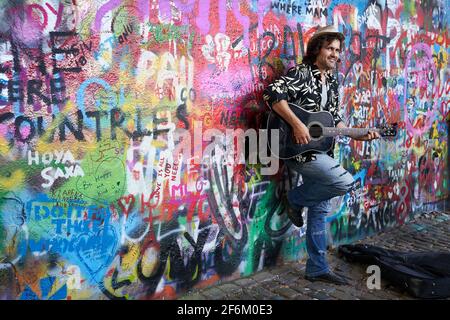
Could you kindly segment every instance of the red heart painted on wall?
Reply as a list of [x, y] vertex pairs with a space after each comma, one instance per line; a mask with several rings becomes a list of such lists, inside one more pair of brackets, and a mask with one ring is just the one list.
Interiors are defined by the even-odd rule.
[[125, 215], [128, 216], [129, 213], [133, 207], [134, 203], [135, 203], [135, 199], [134, 195], [129, 194], [131, 195], [121, 197], [118, 201], [118, 204], [119, 206], [122, 210]]

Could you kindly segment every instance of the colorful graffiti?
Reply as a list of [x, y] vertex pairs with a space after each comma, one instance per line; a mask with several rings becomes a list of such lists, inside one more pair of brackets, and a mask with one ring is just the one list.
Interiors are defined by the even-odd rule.
[[[397, 122], [400, 128], [397, 138], [367, 143], [340, 137], [334, 154], [359, 182], [359, 189], [333, 200], [333, 213], [329, 216], [330, 242], [336, 244], [351, 241], [405, 223], [418, 213], [440, 208], [448, 197], [448, 128], [445, 119], [449, 114], [449, 74], [448, 17], [443, 0], [339, 1], [241, 0], [159, 0], [47, 1], [20, 0], [0, 3], [0, 299], [174, 299], [191, 287], [209, 286], [223, 279], [239, 277], [285, 261], [298, 259], [305, 255], [305, 227], [295, 228], [287, 218], [279, 196], [299, 180], [281, 164], [277, 175], [268, 176], [261, 173], [266, 163], [234, 164], [220, 150], [221, 141], [207, 151], [210, 140], [196, 140], [195, 128], [200, 124], [203, 130], [259, 129], [266, 107], [260, 98], [266, 85], [304, 57], [305, 44], [318, 25], [333, 23], [346, 35], [345, 46], [338, 72], [343, 117], [350, 126], [364, 127]], [[195, 135], [188, 158], [175, 151], [182, 145], [179, 128]], [[201, 164], [198, 158], [211, 160]]]

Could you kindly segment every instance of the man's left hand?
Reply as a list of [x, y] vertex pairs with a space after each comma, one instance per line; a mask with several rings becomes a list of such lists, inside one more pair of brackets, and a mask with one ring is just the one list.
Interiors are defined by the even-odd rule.
[[380, 134], [379, 133], [375, 131], [370, 131], [369, 129], [369, 132], [365, 135], [356, 137], [352, 137], [356, 140], [363, 141], [370, 141], [375, 139], [379, 139], [380, 138]]

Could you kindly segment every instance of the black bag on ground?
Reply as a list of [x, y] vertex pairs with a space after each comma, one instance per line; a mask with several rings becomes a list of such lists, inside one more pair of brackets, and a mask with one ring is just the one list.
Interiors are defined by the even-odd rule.
[[431, 299], [434, 298], [446, 298], [450, 297], [450, 252], [402, 252], [364, 244], [356, 244], [352, 245], [342, 245], [338, 247], [338, 253], [349, 261], [379, 266], [381, 271], [381, 277], [394, 285], [406, 291], [414, 297]]

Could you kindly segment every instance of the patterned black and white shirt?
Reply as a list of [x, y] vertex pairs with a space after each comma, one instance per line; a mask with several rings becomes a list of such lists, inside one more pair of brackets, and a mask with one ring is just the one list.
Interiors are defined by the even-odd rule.
[[[316, 112], [321, 110], [322, 91], [323, 85], [327, 85], [327, 100], [322, 110], [329, 111], [332, 115], [334, 120], [335, 126], [341, 121], [343, 121], [339, 114], [339, 100], [338, 83], [336, 77], [330, 72], [326, 72], [326, 82], [322, 83], [320, 71], [316, 65], [303, 63], [295, 66], [288, 70], [287, 74], [276, 80], [265, 89], [263, 94], [263, 98], [269, 107], [281, 100], [285, 100], [290, 103], [293, 103], [309, 111]], [[333, 156], [332, 148], [327, 154]]]

